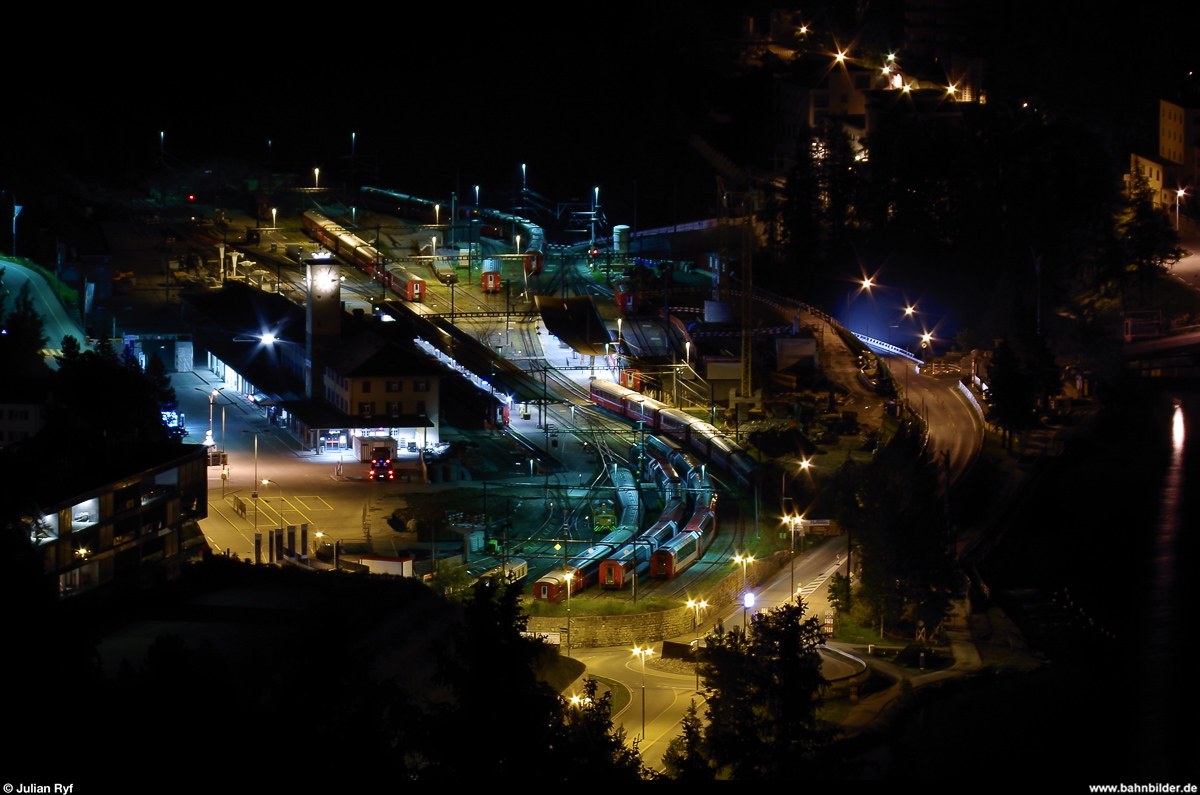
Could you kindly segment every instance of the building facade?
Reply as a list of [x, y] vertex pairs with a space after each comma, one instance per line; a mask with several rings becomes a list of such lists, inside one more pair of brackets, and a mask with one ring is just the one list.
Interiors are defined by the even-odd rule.
[[30, 522], [29, 539], [42, 554], [44, 574], [56, 581], [60, 597], [66, 598], [107, 585], [126, 590], [135, 590], [177, 577], [184, 563], [199, 559], [208, 549], [198, 522], [207, 516], [207, 477], [205, 448], [201, 445], [182, 445], [168, 458], [93, 489], [73, 494], [65, 494]]

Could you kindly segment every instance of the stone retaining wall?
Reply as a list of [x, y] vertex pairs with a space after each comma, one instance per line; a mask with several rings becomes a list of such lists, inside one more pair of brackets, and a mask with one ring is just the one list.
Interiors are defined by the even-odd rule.
[[[620, 615], [593, 615], [581, 614], [577, 606], [581, 601], [575, 600], [571, 617], [572, 636], [570, 645], [573, 649], [603, 647], [632, 647], [657, 642], [664, 639], [690, 635], [693, 631], [694, 609], [685, 606], [665, 611]], [[731, 566], [732, 572], [707, 593], [698, 597], [710, 603], [700, 617], [702, 623], [716, 611], [740, 601], [742, 593], [742, 572], [740, 566]], [[786, 552], [780, 552], [762, 560], [757, 560], [746, 567], [746, 578], [751, 588], [776, 573], [786, 560]], [[539, 616], [530, 618], [527, 629], [532, 632], [561, 633], [566, 624], [566, 616]], [[562, 640], [565, 646], [567, 640], [564, 634]]]

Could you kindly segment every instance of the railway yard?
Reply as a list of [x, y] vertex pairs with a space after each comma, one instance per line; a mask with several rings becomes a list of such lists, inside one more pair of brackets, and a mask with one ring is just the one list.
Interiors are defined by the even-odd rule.
[[[768, 484], [757, 459], [717, 423], [716, 412], [696, 398], [712, 391], [701, 376], [700, 354], [685, 331], [654, 313], [632, 314], [629, 294], [615, 295], [612, 276], [598, 272], [583, 249], [548, 246], [540, 226], [502, 212], [477, 214], [466, 245], [447, 243], [442, 227], [412, 220], [429, 214], [432, 202], [369, 188], [363, 192], [395, 207], [398, 217], [377, 209], [356, 224], [333, 207], [304, 211], [299, 230], [275, 229], [290, 257], [274, 256], [279, 291], [303, 294], [304, 259], [327, 254], [341, 261], [347, 309], [358, 303], [380, 316], [410, 322], [425, 349], [492, 399], [490, 428], [483, 432], [441, 428], [444, 440], [458, 439], [456, 458], [471, 480], [437, 484], [380, 483], [366, 544], [379, 551], [426, 553], [414, 532], [418, 523], [473, 526], [487, 538], [486, 549], [469, 554], [463, 567], [493, 568], [502, 561], [521, 561], [528, 598], [550, 613], [570, 595], [578, 613], [591, 603], [678, 604], [728, 575], [735, 555], [764, 554], [779, 548], [780, 494], [777, 468]], [[866, 425], [883, 413], [880, 402], [855, 387], [855, 357], [828, 329], [820, 329], [829, 362], [846, 370], [836, 379], [849, 383], [849, 401]], [[759, 419], [740, 427], [745, 433], [768, 424], [783, 430], [794, 423]], [[621, 385], [630, 372], [651, 394]], [[260, 267], [271, 269], [271, 255], [259, 250]], [[803, 307], [775, 307], [781, 319]], [[689, 377], [680, 402], [681, 366]], [[860, 446], [857, 433], [838, 449]], [[808, 317], [814, 327], [827, 319]], [[611, 519], [596, 521], [604, 509]], [[617, 278], [617, 291], [629, 289]]]

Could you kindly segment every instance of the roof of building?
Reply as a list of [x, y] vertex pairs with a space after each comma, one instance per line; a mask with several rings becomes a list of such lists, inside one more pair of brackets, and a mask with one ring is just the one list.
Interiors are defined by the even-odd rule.
[[[407, 427], [430, 427], [431, 421], [423, 414], [400, 414], [349, 415], [327, 402], [321, 394], [311, 398], [306, 396], [301, 372], [284, 364], [305, 362], [305, 311], [280, 295], [264, 292], [234, 281], [219, 291], [185, 296], [185, 315], [192, 324], [197, 343], [209, 350], [264, 394], [263, 404], [281, 406], [312, 428], [372, 428], [384, 423]], [[323, 353], [326, 365], [345, 378], [426, 376], [432, 378], [446, 374], [444, 368], [414, 346], [407, 347], [374, 320], [357, 315], [342, 314], [340, 348]], [[257, 336], [269, 332], [277, 338], [273, 344], [263, 343]]]
[[415, 347], [406, 347], [384, 338], [375, 328], [369, 327], [365, 318], [350, 317], [343, 325], [343, 347], [327, 356], [327, 365], [341, 376], [348, 378], [385, 377], [440, 376], [444, 374], [444, 369], [428, 355]]

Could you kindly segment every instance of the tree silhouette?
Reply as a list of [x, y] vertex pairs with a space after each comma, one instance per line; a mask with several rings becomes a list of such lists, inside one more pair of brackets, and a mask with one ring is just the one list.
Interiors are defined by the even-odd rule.
[[1130, 192], [1128, 206], [1119, 229], [1122, 252], [1129, 277], [1127, 283], [1135, 286], [1144, 294], [1153, 282], [1155, 278], [1180, 259], [1185, 253], [1179, 246], [1179, 239], [1168, 216], [1155, 206], [1153, 193], [1141, 168], [1134, 168], [1131, 173]]
[[33, 304], [30, 282], [26, 281], [17, 295], [12, 308], [5, 315], [3, 311], [4, 297], [0, 294], [0, 360], [5, 363], [6, 374], [10, 377], [27, 378], [45, 374], [47, 370], [42, 352], [47, 342], [43, 320]]
[[[818, 617], [804, 619], [805, 605], [788, 603], [759, 616], [746, 631], [738, 628], [709, 636], [700, 669], [707, 693], [707, 722], [700, 747], [704, 761], [720, 776], [738, 780], [780, 780], [811, 773], [815, 756], [827, 747], [833, 736], [817, 717], [827, 683], [821, 674], [818, 648], [824, 643]], [[703, 771], [692, 740], [675, 746], [678, 753], [676, 768], [695, 774]]]
[[663, 762], [666, 778], [681, 781], [696, 781], [713, 780], [715, 772], [704, 756], [704, 727], [698, 715], [696, 704], [693, 699], [682, 721], [682, 734], [671, 740], [663, 758]]

